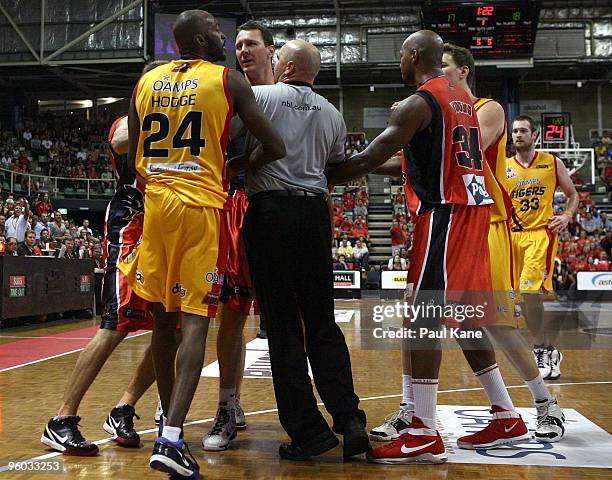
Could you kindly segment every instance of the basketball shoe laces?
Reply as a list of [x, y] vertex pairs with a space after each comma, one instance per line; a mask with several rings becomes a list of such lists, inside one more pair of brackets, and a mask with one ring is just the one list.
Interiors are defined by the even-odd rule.
[[558, 426], [557, 419], [553, 416], [549, 414], [549, 407], [552, 402], [551, 400], [544, 405], [540, 406], [536, 406], [537, 418], [537, 422], [538, 426], [545, 426], [543, 425], [552, 426]]
[[136, 414], [135, 410], [131, 409], [128, 414], [123, 417], [126, 428], [130, 430], [134, 430], [134, 417], [136, 417], [140, 421], [140, 417]]
[[211, 431], [210, 435], [217, 435], [221, 433], [225, 426], [230, 420], [230, 410], [225, 407], [219, 407], [217, 414], [217, 418], [213, 427]]
[[395, 427], [399, 419], [400, 420], [406, 413], [406, 412], [400, 408], [400, 409], [396, 411], [387, 417], [385, 419], [385, 423], [387, 423]]
[[69, 427], [73, 435], [73, 441], [79, 443], [86, 442], [85, 438], [84, 438], [79, 429], [79, 422], [81, 421], [81, 417], [77, 416], [71, 416], [63, 419], [63, 423]]
[[[183, 455], [187, 458], [199, 469], [199, 466], [197, 462], [193, 456], [191, 452], [187, 443], [185, 441], [183, 444]], [[186, 450], [187, 454], [186, 456], [185, 452]]]
[[544, 356], [545, 350], [541, 348], [539, 349], [537, 349], [536, 357], [537, 365], [538, 368], [545, 368], [544, 360]]

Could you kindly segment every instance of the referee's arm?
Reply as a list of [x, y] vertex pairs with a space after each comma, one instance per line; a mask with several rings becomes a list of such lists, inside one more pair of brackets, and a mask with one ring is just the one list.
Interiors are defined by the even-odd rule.
[[259, 142], [257, 146], [248, 157], [238, 157], [227, 164], [233, 169], [253, 169], [284, 157], [286, 153], [284, 142], [268, 118], [257, 104], [252, 88], [243, 77], [236, 70], [230, 70], [228, 77], [228, 83], [235, 110], [247, 129]]

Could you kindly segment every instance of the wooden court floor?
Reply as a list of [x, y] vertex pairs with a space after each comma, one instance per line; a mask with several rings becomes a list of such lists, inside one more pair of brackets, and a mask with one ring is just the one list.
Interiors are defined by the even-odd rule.
[[[366, 463], [364, 458], [342, 463], [340, 447], [309, 462], [281, 461], [277, 455], [278, 443], [287, 439], [277, 420], [271, 379], [246, 378], [243, 385], [242, 403], [247, 415], [248, 429], [239, 434], [229, 450], [222, 452], [203, 452], [200, 440], [210, 427], [216, 408], [218, 378], [202, 377], [187, 422], [196, 422], [185, 427], [185, 435], [200, 466], [202, 478], [219, 479], [248, 478], [360, 478], [437, 479], [454, 478], [539, 479], [612, 478], [612, 470], [599, 468], [574, 468], [547, 466], [511, 466], [486, 463], [486, 458], [480, 463], [448, 463], [441, 465], [384, 466]], [[0, 373], [0, 468], [10, 461], [33, 459], [50, 453], [39, 441], [45, 423], [58, 409], [67, 378], [79, 353], [72, 353]], [[371, 349], [363, 339], [371, 336], [373, 300], [337, 301], [336, 308], [359, 313], [346, 323], [339, 323], [350, 347], [356, 389], [368, 418], [368, 428], [379, 425], [384, 417], [397, 408], [401, 391], [400, 352], [395, 349]], [[591, 349], [563, 350], [562, 378], [549, 384], [562, 407], [575, 409], [607, 432], [612, 433], [612, 337], [597, 336]], [[135, 407], [141, 419], [136, 421], [136, 429], [141, 432], [142, 447], [138, 449], [123, 449], [108, 441], [100, 443], [100, 455], [93, 458], [51, 456], [48, 460], [62, 458], [62, 472], [41, 474], [13, 471], [0, 473], [0, 479], [51, 479], [55, 478], [128, 479], [165, 478], [148, 468], [148, 461], [156, 431], [153, 419], [156, 403], [156, 391], [153, 386]], [[104, 440], [109, 436], [100, 428], [108, 412], [120, 397], [151, 335], [146, 334], [124, 341], [112, 355], [81, 405], [81, 429], [88, 440]], [[486, 398], [459, 350], [452, 348], [444, 351], [440, 380], [439, 405], [487, 405]], [[95, 320], [0, 330], [0, 344], [4, 345], [27, 337], [42, 337], [95, 325]], [[516, 407], [532, 407], [531, 396], [503, 355], [499, 353], [498, 360], [507, 384]], [[205, 365], [216, 361], [215, 347], [218, 324], [212, 323], [208, 338]], [[245, 330], [246, 341], [253, 339], [257, 331], [257, 320], [251, 316]], [[589, 438], [579, 438], [581, 445], [589, 446]], [[567, 437], [573, 435], [569, 424]]]

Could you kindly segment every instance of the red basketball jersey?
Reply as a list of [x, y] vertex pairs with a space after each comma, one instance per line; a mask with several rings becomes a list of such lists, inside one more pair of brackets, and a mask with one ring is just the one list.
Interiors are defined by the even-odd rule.
[[489, 193], [483, 164], [484, 158], [478, 122], [475, 110], [469, 96], [462, 88], [451, 85], [445, 76], [432, 78], [419, 87], [415, 95], [421, 96], [428, 104], [432, 112], [432, 120], [428, 127], [415, 134], [410, 144], [403, 148], [403, 176], [406, 201], [413, 218], [429, 211], [438, 205], [447, 204], [472, 205], [479, 206], [492, 204], [493, 201]]

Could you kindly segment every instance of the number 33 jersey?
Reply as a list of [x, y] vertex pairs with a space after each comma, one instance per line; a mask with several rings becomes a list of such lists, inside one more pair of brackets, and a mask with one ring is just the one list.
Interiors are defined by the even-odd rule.
[[415, 134], [410, 144], [403, 148], [403, 175], [405, 195], [412, 219], [444, 204], [452, 204], [476, 206], [487, 206], [493, 203], [488, 188], [488, 180], [484, 170], [485, 163], [476, 111], [470, 98], [462, 88], [451, 85], [445, 77], [441, 76], [429, 80], [419, 87], [415, 94], [425, 100], [431, 109], [432, 117], [430, 124], [424, 129]]
[[208, 207], [221, 209], [227, 206], [228, 188], [225, 176], [225, 155], [229, 132], [229, 124], [233, 113], [228, 84], [228, 69], [200, 59], [192, 60], [175, 60], [158, 67], [143, 75], [137, 85], [135, 95], [135, 108], [140, 124], [140, 133], [136, 158], [136, 167], [139, 174], [147, 179], [147, 186], [161, 186], [171, 189], [185, 205], [193, 207]]
[[554, 214], [554, 195], [557, 185], [557, 176], [556, 159], [554, 155], [542, 152], [537, 152], [528, 167], [524, 167], [514, 156], [506, 160], [506, 187], [511, 199], [512, 205], [511, 221], [513, 231], [533, 230], [546, 227]]

